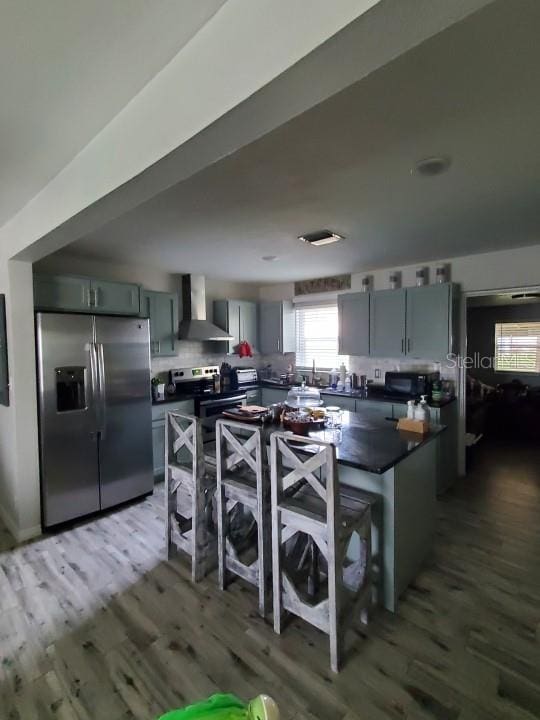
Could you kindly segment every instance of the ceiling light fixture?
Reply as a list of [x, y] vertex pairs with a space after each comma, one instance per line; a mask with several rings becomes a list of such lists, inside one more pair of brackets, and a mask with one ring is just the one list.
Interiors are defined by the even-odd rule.
[[278, 256], [272, 255], [268, 255], [266, 256], [262, 256], [261, 260], [268, 262], [272, 262], [278, 260]]
[[345, 238], [345, 236], [339, 234], [326, 229], [324, 230], [316, 231], [299, 236], [298, 239], [313, 246], [321, 246], [337, 242]]
[[434, 156], [425, 158], [417, 162], [410, 172], [415, 175], [419, 175], [423, 177], [433, 177], [444, 173], [450, 168], [451, 162], [451, 158], [448, 156]]

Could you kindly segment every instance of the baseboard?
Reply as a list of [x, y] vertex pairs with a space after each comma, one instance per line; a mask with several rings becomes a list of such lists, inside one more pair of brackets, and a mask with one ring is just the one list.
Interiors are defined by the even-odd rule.
[[25, 529], [19, 529], [12, 517], [2, 505], [0, 505], [0, 518], [3, 522], [17, 543], [21, 543], [34, 538], [42, 534], [42, 530], [40, 525]]

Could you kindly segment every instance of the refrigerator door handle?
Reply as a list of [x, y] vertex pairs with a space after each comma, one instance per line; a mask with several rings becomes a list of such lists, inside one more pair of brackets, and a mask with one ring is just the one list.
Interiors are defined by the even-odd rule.
[[97, 371], [99, 379], [99, 393], [100, 415], [99, 429], [101, 433], [102, 439], [105, 435], [106, 431], [106, 392], [105, 373], [104, 352], [103, 343], [96, 343], [97, 357]]
[[96, 343], [92, 342], [88, 344], [88, 348], [90, 365], [90, 380], [92, 405], [96, 419], [97, 430], [99, 428], [99, 388], [98, 365]]

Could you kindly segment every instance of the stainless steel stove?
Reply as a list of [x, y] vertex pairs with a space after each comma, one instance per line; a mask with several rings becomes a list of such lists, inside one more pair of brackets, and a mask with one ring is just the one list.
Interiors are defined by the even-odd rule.
[[239, 407], [247, 404], [246, 392], [240, 389], [223, 392], [214, 392], [214, 376], [219, 374], [219, 369], [216, 365], [192, 368], [178, 368], [170, 371], [170, 383], [176, 385], [176, 395], [181, 399], [183, 395], [194, 399], [194, 405], [195, 415], [201, 419], [203, 442], [209, 442], [215, 439], [215, 422], [224, 410]]

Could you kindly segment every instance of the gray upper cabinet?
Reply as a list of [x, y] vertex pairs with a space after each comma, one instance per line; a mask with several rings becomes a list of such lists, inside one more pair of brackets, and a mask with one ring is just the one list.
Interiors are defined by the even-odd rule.
[[375, 291], [370, 294], [370, 355], [378, 357], [389, 357], [393, 358], [405, 355], [405, 334], [406, 290], [404, 289]]
[[263, 354], [294, 352], [296, 348], [295, 327], [295, 317], [293, 304], [289, 301], [278, 301], [274, 302], [259, 302], [259, 350]]
[[140, 289], [138, 285], [130, 283], [120, 283], [98, 280], [86, 277], [73, 276], [45, 275], [35, 275], [34, 280], [34, 306], [41, 310], [59, 310], [77, 312], [85, 312], [128, 315], [138, 315], [140, 311]]
[[446, 283], [407, 288], [406, 325], [406, 352], [409, 356], [434, 360], [443, 360], [450, 350], [451, 338], [451, 284]]
[[369, 356], [370, 344], [370, 293], [343, 293], [338, 296], [338, 320], [339, 324], [338, 337], [339, 355], [360, 356]]
[[92, 311], [91, 296], [91, 282], [89, 278], [72, 276], [44, 275], [35, 275], [34, 280], [34, 307], [44, 310]]
[[250, 301], [228, 300], [216, 300], [214, 303], [214, 323], [232, 336], [233, 340], [225, 342], [228, 354], [233, 354], [240, 341], [247, 340], [253, 349], [259, 347], [258, 331], [257, 303]]
[[140, 310], [140, 289], [138, 285], [129, 283], [121, 283], [98, 280], [91, 280], [92, 306], [93, 311], [102, 313], [111, 314], [139, 315]]
[[178, 299], [176, 294], [143, 290], [141, 294], [141, 314], [150, 318], [150, 332], [151, 352], [152, 356], [172, 356], [176, 355], [175, 342], [178, 330]]

